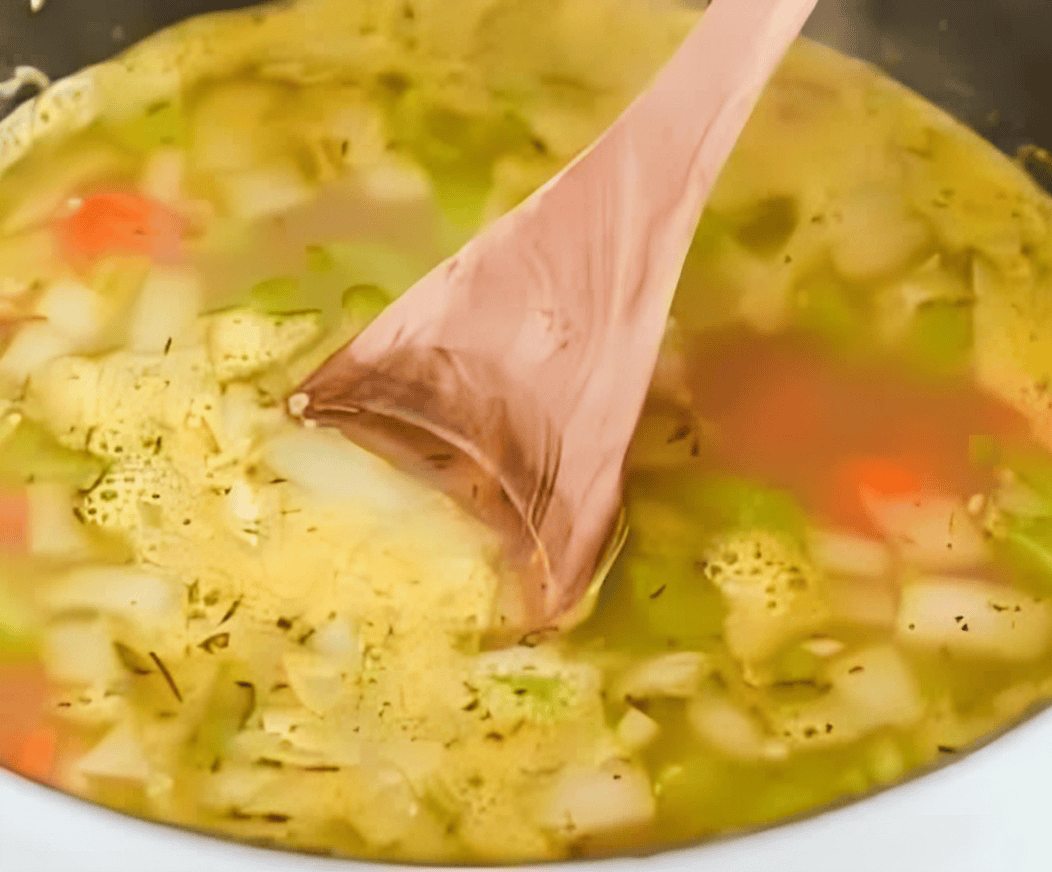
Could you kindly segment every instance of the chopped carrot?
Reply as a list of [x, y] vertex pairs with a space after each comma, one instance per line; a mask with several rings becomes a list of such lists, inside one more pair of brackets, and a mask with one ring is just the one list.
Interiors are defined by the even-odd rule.
[[888, 497], [904, 496], [919, 492], [924, 487], [920, 476], [903, 464], [883, 457], [861, 457], [848, 460], [840, 466], [837, 476], [839, 481], [848, 488], [854, 491], [856, 496], [863, 491], [870, 491], [878, 495]]
[[24, 735], [19, 749], [13, 759], [13, 769], [21, 774], [34, 779], [43, 780], [49, 779], [54, 770], [58, 741], [57, 731], [52, 726], [42, 726]]
[[29, 540], [29, 505], [27, 495], [23, 492], [0, 491], [0, 548], [9, 549], [25, 549]]
[[85, 197], [73, 212], [57, 221], [56, 230], [59, 243], [67, 260], [77, 267], [89, 266], [106, 255], [117, 254], [145, 255], [157, 261], [169, 261], [178, 254], [185, 224], [180, 216], [163, 204], [142, 196], [120, 192], [106, 192]]
[[[44, 727], [44, 710], [48, 689], [47, 677], [42, 666], [38, 663], [0, 664], [0, 764], [18, 768], [24, 757], [27, 739]], [[38, 762], [42, 759], [38, 751], [30, 749], [29, 758]], [[34, 738], [33, 743], [42, 743], [44, 739]]]

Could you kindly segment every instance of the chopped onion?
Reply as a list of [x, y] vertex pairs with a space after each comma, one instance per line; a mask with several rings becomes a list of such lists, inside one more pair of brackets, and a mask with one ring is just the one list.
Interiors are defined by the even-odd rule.
[[839, 530], [816, 530], [811, 534], [810, 541], [811, 553], [819, 565], [828, 572], [862, 578], [881, 578], [888, 574], [891, 564], [891, 553], [885, 543]]
[[119, 666], [110, 635], [101, 620], [63, 622], [52, 627], [44, 636], [44, 662], [50, 676], [58, 682], [79, 685], [107, 686], [119, 674]]
[[95, 609], [103, 613], [120, 616], [145, 629], [162, 629], [178, 608], [178, 596], [172, 584], [158, 576], [132, 568], [97, 566], [73, 570], [60, 582], [46, 592], [43, 598], [45, 605], [55, 612], [82, 609]]
[[649, 745], [656, 739], [660, 732], [659, 724], [634, 706], [630, 706], [619, 722], [616, 729], [617, 736], [621, 744], [626, 750], [633, 751], [639, 750]]
[[731, 758], [743, 760], [780, 760], [788, 756], [788, 746], [766, 734], [760, 724], [728, 699], [711, 695], [704, 695], [691, 700], [687, 709], [688, 721], [697, 736]]
[[642, 662], [628, 672], [617, 684], [617, 695], [621, 698], [639, 700], [656, 697], [689, 698], [696, 693], [709, 665], [708, 659], [703, 653], [685, 651], [661, 655]]
[[342, 503], [354, 503], [374, 509], [378, 514], [408, 511], [430, 495], [423, 487], [334, 431], [289, 427], [269, 439], [264, 447], [263, 456], [268, 466], [279, 476], [298, 485], [317, 497]]
[[192, 326], [202, 305], [203, 295], [200, 280], [196, 274], [186, 270], [170, 268], [155, 268], [145, 280], [130, 314], [128, 348], [133, 351], [154, 354], [163, 353]]
[[317, 715], [324, 715], [336, 708], [345, 696], [344, 674], [337, 665], [327, 658], [308, 652], [289, 651], [283, 656], [282, 661], [289, 684], [293, 692], [302, 704]]
[[29, 502], [30, 549], [32, 553], [44, 556], [82, 556], [87, 552], [89, 545], [82, 528], [75, 518], [72, 509], [72, 497], [69, 491], [59, 485], [35, 484], [27, 487], [27, 495]]
[[56, 359], [72, 353], [76, 350], [77, 343], [50, 323], [41, 321], [34, 321], [28, 323], [20, 329], [0, 358], [0, 374], [20, 385], [34, 372]]
[[309, 200], [315, 191], [294, 167], [280, 165], [240, 170], [225, 173], [216, 177], [226, 205], [237, 218], [255, 220], [284, 212]]
[[85, 756], [77, 764], [76, 769], [84, 775], [117, 779], [145, 783], [150, 780], [151, 770], [140, 741], [129, 724], [123, 723], [116, 726]]

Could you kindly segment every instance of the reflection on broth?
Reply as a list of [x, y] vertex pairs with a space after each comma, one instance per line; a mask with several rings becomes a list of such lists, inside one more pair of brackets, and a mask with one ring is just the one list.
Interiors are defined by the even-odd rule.
[[768, 89], [714, 192], [687, 261], [654, 383], [629, 459], [626, 499], [631, 534], [590, 618], [565, 638], [527, 637], [506, 648], [485, 645], [510, 563], [497, 535], [425, 480], [407, 477], [335, 433], [292, 426], [282, 404], [301, 379], [486, 220], [507, 210], [554, 173], [618, 114], [687, 31], [694, 15], [665, 4], [553, 0], [542, 16], [518, 2], [305, 3], [191, 22], [47, 94], [0, 129], [0, 762], [31, 777], [120, 809], [254, 842], [355, 856], [459, 862], [517, 861], [650, 850], [773, 821], [894, 783], [1004, 727], [1052, 694], [1052, 398], [1052, 204], [1022, 173], [978, 138], [874, 71], [808, 42], [799, 42]]

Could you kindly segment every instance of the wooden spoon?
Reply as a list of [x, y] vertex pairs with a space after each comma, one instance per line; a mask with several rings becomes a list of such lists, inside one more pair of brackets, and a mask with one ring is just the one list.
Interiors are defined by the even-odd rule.
[[516, 630], [567, 626], [579, 618], [622, 539], [621, 500], [624, 459], [645, 400], [681, 269], [706, 199], [766, 83], [814, 7], [817, 0], [716, 0], [646, 92], [582, 155], [518, 207], [489, 226], [390, 305], [374, 322], [310, 376], [289, 401], [290, 412], [316, 425], [330, 426], [416, 472], [437, 476], [439, 484], [501, 530], [528, 560], [500, 619]]

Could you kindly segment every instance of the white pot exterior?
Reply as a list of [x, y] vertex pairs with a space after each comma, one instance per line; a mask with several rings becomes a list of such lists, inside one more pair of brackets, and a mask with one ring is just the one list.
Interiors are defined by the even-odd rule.
[[[641, 859], [571, 864], [575, 870], [605, 872], [649, 867], [654, 872], [920, 872], [1051, 872], [1052, 860], [1052, 711], [1047, 711], [1011, 733], [956, 764], [856, 804], [803, 821], [742, 838]], [[7, 773], [0, 773], [0, 870], [8, 872], [355, 872], [385, 868], [246, 848], [131, 819], [30, 784]]]

